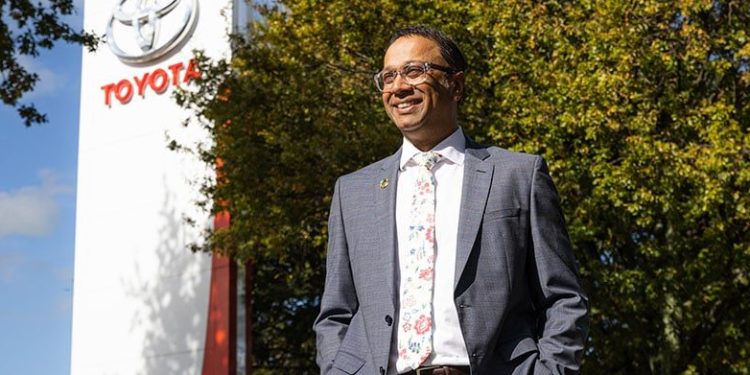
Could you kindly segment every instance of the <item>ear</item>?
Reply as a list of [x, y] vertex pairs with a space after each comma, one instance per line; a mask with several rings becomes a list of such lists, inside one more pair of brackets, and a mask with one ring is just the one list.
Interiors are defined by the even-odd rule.
[[452, 87], [452, 98], [456, 103], [460, 102], [465, 92], [465, 77], [464, 72], [458, 72], [453, 74], [451, 78], [453, 83]]

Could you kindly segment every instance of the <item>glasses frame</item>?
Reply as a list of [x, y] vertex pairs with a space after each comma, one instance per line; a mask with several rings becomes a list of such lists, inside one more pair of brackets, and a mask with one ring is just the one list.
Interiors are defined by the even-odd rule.
[[[424, 82], [424, 80], [416, 83], [410, 83], [408, 78], [405, 76], [404, 71], [407, 67], [417, 66], [421, 66], [424, 71], [417, 79], [423, 78], [431, 69], [442, 71], [450, 75], [460, 72], [458, 70], [448, 67], [427, 62], [421, 63], [408, 63], [397, 70], [393, 71], [396, 75], [394, 78], [394, 82], [399, 75], [405, 82], [411, 86], [414, 86]], [[381, 78], [386, 71], [381, 71], [373, 75], [374, 82], [377, 89], [380, 93], [386, 92], [385, 87], [384, 81], [382, 89], [380, 83], [382, 80]]]

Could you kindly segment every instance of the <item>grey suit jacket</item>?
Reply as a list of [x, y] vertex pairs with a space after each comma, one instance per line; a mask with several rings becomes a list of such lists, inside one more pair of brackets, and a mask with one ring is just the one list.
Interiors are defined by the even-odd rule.
[[[456, 255], [454, 295], [462, 333], [469, 354], [472, 374], [577, 374], [588, 328], [588, 301], [580, 285], [556, 190], [542, 157], [508, 151], [497, 147], [484, 147], [467, 140]], [[329, 237], [325, 289], [321, 301], [321, 311], [313, 326], [317, 337], [317, 362], [323, 374], [384, 374], [388, 368], [394, 317], [398, 309], [397, 248], [395, 217], [396, 190], [400, 151], [395, 154], [341, 178], [336, 183], [329, 219]]]

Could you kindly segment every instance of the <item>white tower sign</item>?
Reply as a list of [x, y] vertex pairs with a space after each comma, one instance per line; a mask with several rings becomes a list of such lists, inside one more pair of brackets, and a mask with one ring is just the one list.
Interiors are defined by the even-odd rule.
[[[71, 375], [205, 374], [204, 353], [206, 349], [212, 260], [207, 254], [191, 254], [186, 245], [199, 240], [200, 230], [211, 223], [211, 219], [196, 209], [197, 189], [191, 182], [214, 173], [194, 158], [167, 150], [167, 139], [172, 138], [187, 144], [207, 139], [200, 126], [181, 127], [181, 122], [191, 115], [175, 104], [170, 94], [177, 86], [188, 86], [201, 75], [192, 61], [192, 49], [202, 49], [211, 58], [228, 58], [230, 51], [228, 35], [237, 19], [246, 19], [247, 9], [243, 0], [95, 0], [85, 2], [84, 29], [105, 35], [106, 44], [99, 47], [95, 53], [83, 53], [81, 93]], [[194, 228], [184, 225], [185, 216], [205, 219]]]

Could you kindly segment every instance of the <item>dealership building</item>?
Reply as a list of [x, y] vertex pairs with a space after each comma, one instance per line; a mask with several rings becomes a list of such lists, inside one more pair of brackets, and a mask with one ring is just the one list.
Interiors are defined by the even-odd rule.
[[[71, 369], [73, 375], [126, 375], [175, 374], [230, 375], [249, 373], [247, 357], [248, 339], [242, 278], [233, 262], [207, 254], [190, 252], [189, 245], [200, 241], [203, 229], [228, 225], [228, 218], [214, 218], [197, 208], [199, 180], [212, 177], [214, 172], [193, 155], [171, 151], [167, 146], [171, 139], [188, 146], [211, 141], [201, 126], [182, 126], [193, 114], [177, 105], [171, 94], [180, 87], [187, 88], [201, 74], [191, 58], [197, 48], [213, 59], [230, 59], [229, 33], [238, 31], [254, 14], [244, 0], [91, 0], [84, 3], [84, 29], [105, 36], [106, 43], [93, 52], [83, 51], [81, 91]], [[186, 225], [186, 217], [196, 221], [194, 226]]]

